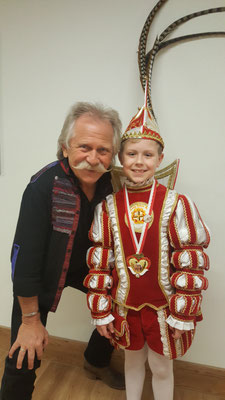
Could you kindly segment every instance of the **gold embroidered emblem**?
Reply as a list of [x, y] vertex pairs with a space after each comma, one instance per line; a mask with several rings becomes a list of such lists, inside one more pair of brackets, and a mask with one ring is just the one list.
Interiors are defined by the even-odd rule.
[[[154, 215], [153, 210], [151, 216], [146, 213], [148, 205], [144, 202], [136, 202], [130, 205], [131, 218], [133, 222], [134, 226], [134, 229], [136, 233], [141, 233], [142, 231], [143, 224], [144, 222], [148, 223], [148, 229], [150, 228], [152, 224], [154, 219]], [[124, 217], [125, 221], [125, 223], [128, 227], [128, 220], [127, 222], [126, 212]]]
[[134, 275], [138, 278], [143, 275], [149, 270], [151, 263], [150, 259], [146, 257], [145, 258], [143, 254], [138, 254], [134, 255], [127, 257], [127, 265], [129, 269], [132, 273]]

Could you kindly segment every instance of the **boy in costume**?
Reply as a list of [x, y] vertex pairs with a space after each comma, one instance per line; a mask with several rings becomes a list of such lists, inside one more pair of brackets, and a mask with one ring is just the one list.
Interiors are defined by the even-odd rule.
[[195, 205], [189, 198], [163, 186], [154, 179], [154, 175], [163, 158], [164, 143], [157, 126], [147, 106], [147, 86], [146, 84], [145, 104], [132, 120], [122, 137], [122, 144], [119, 157], [126, 177], [123, 189], [113, 195], [109, 195], [106, 199], [96, 207], [94, 220], [89, 235], [94, 244], [87, 253], [87, 263], [90, 269], [89, 273], [85, 279], [84, 284], [89, 290], [87, 300], [92, 316], [92, 320], [100, 334], [108, 338], [117, 347], [125, 349], [125, 375], [127, 400], [141, 400], [145, 373], [145, 362], [147, 358], [152, 372], [152, 385], [155, 400], [173, 400], [173, 371], [172, 360], [186, 353], [192, 342], [195, 331], [196, 323], [202, 319], [201, 308], [202, 295], [201, 291], [207, 289], [208, 283], [203, 271], [209, 269], [209, 260], [203, 249], [209, 245], [209, 232], [201, 218]]

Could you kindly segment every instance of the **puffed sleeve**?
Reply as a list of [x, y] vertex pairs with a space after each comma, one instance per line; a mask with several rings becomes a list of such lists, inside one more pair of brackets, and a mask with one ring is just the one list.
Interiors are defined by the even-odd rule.
[[201, 308], [202, 298], [202, 290], [206, 290], [208, 286], [208, 282], [204, 275], [204, 270], [209, 270], [209, 261], [208, 257], [204, 251], [204, 248], [208, 247], [210, 239], [208, 228], [204, 223], [194, 203], [186, 196], [180, 195], [174, 212], [170, 222], [169, 231], [170, 243], [172, 247], [172, 255], [171, 262], [175, 270], [171, 277], [171, 283], [174, 289], [174, 294], [169, 298], [170, 315], [167, 320], [168, 324], [173, 327], [182, 330], [189, 330], [194, 328], [196, 322], [202, 320]]
[[111, 313], [112, 303], [110, 294], [110, 290], [113, 283], [113, 279], [111, 275], [111, 270], [114, 266], [114, 256], [111, 231], [110, 226], [110, 220], [106, 208], [106, 204], [105, 201], [99, 204], [98, 204], [95, 210], [94, 219], [89, 234], [89, 239], [93, 242], [93, 246], [87, 251], [87, 264], [89, 268], [89, 273], [86, 277], [83, 284], [88, 288], [87, 301], [88, 307], [91, 311], [93, 325], [104, 325], [114, 320], [114, 318]]

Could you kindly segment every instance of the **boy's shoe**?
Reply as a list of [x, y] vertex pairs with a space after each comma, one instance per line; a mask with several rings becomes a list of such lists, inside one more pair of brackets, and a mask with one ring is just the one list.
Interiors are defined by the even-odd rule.
[[125, 378], [123, 374], [115, 370], [111, 367], [109, 366], [101, 368], [96, 367], [92, 365], [85, 360], [84, 363], [84, 368], [87, 376], [91, 379], [97, 379], [101, 380], [107, 385], [112, 388], [120, 390], [124, 390], [125, 388]]

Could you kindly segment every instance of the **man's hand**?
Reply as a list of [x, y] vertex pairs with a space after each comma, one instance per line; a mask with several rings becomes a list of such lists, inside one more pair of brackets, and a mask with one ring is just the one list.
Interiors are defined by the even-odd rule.
[[186, 331], [182, 330], [180, 330], [176, 328], [174, 328], [170, 326], [169, 327], [173, 332], [172, 336], [175, 340], [180, 339], [182, 334]]
[[103, 325], [97, 325], [96, 327], [98, 331], [101, 336], [105, 336], [106, 338], [111, 339], [112, 337], [112, 333], [114, 333], [114, 329], [113, 324], [111, 321], [109, 324]]
[[9, 358], [11, 358], [16, 350], [20, 347], [20, 349], [17, 360], [17, 368], [20, 369], [22, 368], [22, 364], [27, 351], [28, 361], [28, 369], [33, 369], [34, 365], [35, 352], [37, 355], [38, 360], [41, 360], [43, 353], [44, 348], [48, 345], [48, 333], [38, 316], [32, 317], [24, 318], [22, 323], [20, 326], [16, 340], [12, 346], [9, 352]]

